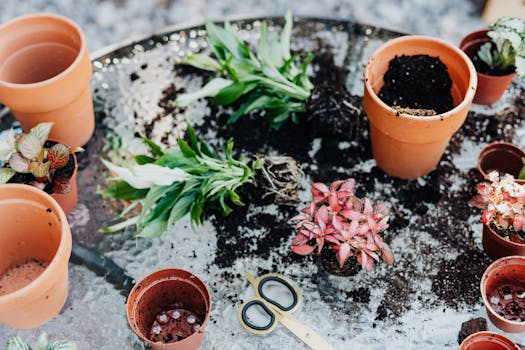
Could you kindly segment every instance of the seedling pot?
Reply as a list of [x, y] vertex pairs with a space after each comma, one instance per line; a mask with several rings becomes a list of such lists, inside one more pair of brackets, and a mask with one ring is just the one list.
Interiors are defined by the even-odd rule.
[[[406, 36], [388, 41], [375, 52], [369, 60], [365, 70], [364, 83], [364, 108], [370, 122], [370, 131], [373, 155], [379, 167], [387, 173], [392, 176], [404, 179], [412, 179], [425, 175], [435, 168], [446, 148], [452, 135], [458, 130], [465, 120], [476, 90], [477, 80], [474, 66], [464, 52], [442, 40], [424, 36]], [[434, 57], [438, 56], [447, 67], [452, 83], [451, 93], [455, 107], [451, 110], [434, 116], [414, 116], [398, 112], [381, 100], [378, 94], [384, 83], [383, 77], [388, 68], [390, 60], [402, 54], [409, 55], [425, 54]]]
[[[518, 333], [525, 331], [525, 257], [519, 256], [509, 256], [495, 261], [487, 268], [482, 277], [480, 286], [482, 296], [489, 318], [494, 325], [505, 332]], [[504, 317], [503, 315], [507, 315], [510, 319]]]
[[[157, 271], [149, 275], [135, 285], [129, 296], [127, 304], [127, 318], [132, 329], [142, 340], [150, 345], [155, 350], [191, 350], [198, 349], [203, 339], [204, 332], [211, 309], [211, 295], [205, 283], [190, 272], [182, 269], [170, 268]], [[150, 335], [157, 337], [164, 341], [154, 341]], [[182, 339], [177, 341], [177, 335]]]
[[518, 243], [507, 240], [502, 237], [489, 226], [484, 224], [482, 234], [482, 244], [485, 251], [487, 255], [493, 259], [498, 259], [507, 256], [516, 255], [525, 256], [525, 244]]
[[493, 332], [483, 331], [482, 332], [478, 332], [471, 335], [464, 340], [460, 346], [458, 350], [521, 350], [518, 346], [509, 339], [503, 336]]
[[[522, 158], [525, 158], [525, 152], [513, 144], [505, 142], [495, 142], [486, 146], [479, 154], [477, 168], [483, 179], [492, 171], [495, 170], [502, 174], [511, 174], [514, 178], [518, 179], [519, 173], [523, 166]], [[517, 180], [518, 183], [525, 184], [525, 180]]]
[[[10, 327], [22, 329], [28, 329], [37, 327], [50, 320], [59, 313], [67, 298], [68, 292], [68, 263], [71, 252], [72, 241], [70, 229], [63, 211], [56, 201], [42, 190], [24, 184], [6, 184], [0, 186], [0, 219], [3, 224], [2, 233], [0, 237], [0, 303], [0, 322]], [[29, 268], [34, 268], [37, 261], [45, 264], [45, 268], [39, 268], [40, 274], [30, 274], [36, 278], [31, 278], [29, 283], [23, 283], [24, 287], [18, 288], [22, 280], [28, 281], [27, 277], [22, 278], [21, 270], [16, 270], [19, 266], [31, 264]], [[21, 273], [16, 277], [12, 276], [17, 275], [17, 271]]]
[[81, 30], [75, 23], [64, 17], [51, 14], [34, 14], [15, 18], [0, 27], [0, 101], [9, 107], [24, 129], [28, 131], [38, 123], [51, 121], [55, 123], [49, 137], [62, 140], [73, 147], [85, 145], [94, 131], [94, 116], [90, 85], [92, 70], [85, 38]]
[[[474, 103], [484, 105], [489, 105], [499, 100], [509, 86], [516, 75], [515, 72], [505, 75], [497, 76], [484, 74], [477, 72], [478, 84], [476, 94], [473, 101]], [[489, 29], [475, 31], [469, 34], [462, 39], [460, 43], [460, 48], [471, 58], [475, 57], [481, 46], [485, 43], [490, 42], [490, 38], [487, 35]]]

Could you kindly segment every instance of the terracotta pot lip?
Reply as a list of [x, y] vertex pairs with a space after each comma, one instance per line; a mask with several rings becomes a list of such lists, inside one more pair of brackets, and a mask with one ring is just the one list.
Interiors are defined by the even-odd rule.
[[[162, 268], [164, 269], [159, 269], [145, 276], [135, 284], [128, 296], [127, 307], [127, 319], [129, 324], [138, 337], [150, 344], [158, 344], [158, 342], [153, 342], [138, 329], [138, 327], [134, 327], [131, 319], [131, 315], [136, 307], [136, 302], [129, 306], [129, 296], [135, 293], [138, 295], [133, 299], [136, 301], [140, 299], [139, 297], [159, 283], [163, 281], [169, 280], [173, 277], [187, 282], [193, 285], [198, 289], [190, 278], [183, 278], [176, 276], [167, 276], [156, 279], [146, 285], [139, 286], [141, 290], [137, 292], [137, 288], [143, 281], [153, 275], [160, 274], [164, 272], [183, 272], [195, 277], [196, 280], [200, 281], [205, 288], [207, 294], [207, 310], [203, 324], [204, 325], [207, 323], [212, 307], [211, 293], [209, 288], [205, 282], [191, 271], [180, 268]], [[198, 333], [194, 333], [181, 341], [188, 339]], [[168, 345], [171, 343], [163, 343], [162, 344]], [[203, 297], [206, 297], [204, 294]]]
[[[488, 174], [487, 174], [483, 171], [481, 166], [481, 162], [484, 156], [488, 152], [490, 148], [494, 148], [494, 146], [504, 146], [512, 149], [516, 151], [523, 157], [525, 157], [525, 152], [521, 148], [514, 144], [509, 142], [503, 141], [496, 141], [491, 143], [490, 143], [483, 148], [480, 152], [478, 156], [477, 163], [477, 168], [479, 173], [485, 178]], [[516, 179], [517, 182], [521, 184], [521, 183], [525, 183], [525, 180]]]
[[525, 326], [525, 321], [521, 322], [509, 320], [501, 316], [494, 311], [489, 302], [485, 289], [485, 282], [489, 276], [493, 274], [494, 270], [500, 266], [507, 265], [511, 265], [513, 261], [516, 262], [520, 262], [525, 266], [525, 256], [513, 255], [501, 258], [495, 261], [488, 266], [483, 274], [481, 279], [480, 286], [483, 301], [486, 307], [491, 313], [495, 317], [499, 320], [506, 323], [513, 325], [521, 326]]
[[465, 344], [466, 344], [475, 338], [480, 338], [480, 340], [485, 340], [485, 338], [497, 338], [498, 340], [506, 342], [512, 344], [513, 349], [519, 349], [515, 343], [513, 341], [502, 335], [494, 332], [488, 331], [481, 331], [472, 334], [468, 336], [468, 337], [464, 339], [460, 346], [460, 349], [464, 349]]
[[33, 289], [42, 281], [53, 277], [50, 275], [54, 274], [54, 270], [58, 269], [63, 256], [68, 256], [69, 261], [72, 239], [66, 216], [61, 207], [58, 203], [52, 196], [41, 190], [32, 186], [23, 184], [4, 184], [0, 186], [0, 196], [3, 189], [12, 189], [32, 192], [38, 196], [43, 198], [55, 211], [58, 215], [61, 225], [61, 236], [58, 248], [53, 258], [43, 272], [34, 280], [24, 287], [15, 291], [0, 297], [0, 303], [4, 304], [16, 299], [24, 296], [29, 290]]
[[80, 62], [87, 53], [87, 45], [85, 36], [80, 26], [65, 16], [51, 13], [33, 13], [35, 14], [22, 15], [11, 20], [0, 26], [0, 31], [5, 28], [17, 23], [33, 19], [48, 19], [62, 22], [72, 27], [77, 33], [80, 39], [80, 47], [74, 61], [64, 70], [58, 74], [48, 79], [38, 82], [25, 84], [13, 83], [0, 80], [0, 85], [2, 85], [14, 89], [19, 89], [34, 88], [44, 86], [59, 80], [70, 73], [78, 66]]
[[512, 247], [519, 248], [524, 248], [525, 246], [525, 244], [522, 244], [506, 240], [503, 238], [498, 234], [489, 226], [485, 224], [482, 225], [486, 226], [490, 231], [492, 235], [493, 234], [496, 238], [498, 240], [502, 242], [503, 243], [508, 244]]
[[[473, 99], [476, 91], [477, 81], [476, 69], [468, 56], [461, 50], [457, 47], [443, 40], [428, 36], [418, 35], [407, 35], [401, 37], [389, 40], [378, 48], [369, 59], [365, 69], [365, 87], [374, 101], [385, 109], [390, 114], [394, 116], [416, 121], [435, 121], [447, 118], [452, 117], [467, 106]], [[404, 113], [399, 113], [380, 99], [372, 87], [369, 77], [370, 68], [375, 58], [379, 55], [388, 47], [394, 44], [405, 42], [416, 42], [419, 41], [425, 41], [437, 43], [444, 48], [452, 51], [459, 55], [467, 66], [470, 74], [467, 91], [461, 102], [451, 110], [434, 116], [415, 116]], [[402, 50], [399, 54], [403, 54]]]

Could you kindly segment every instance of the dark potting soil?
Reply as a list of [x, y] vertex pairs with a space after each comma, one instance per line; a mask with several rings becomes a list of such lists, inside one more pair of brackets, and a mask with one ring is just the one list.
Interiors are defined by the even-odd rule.
[[415, 55], [411, 56], [403, 55], [396, 57], [390, 61], [389, 68], [384, 76], [384, 84], [379, 93], [380, 99], [390, 106], [396, 107], [433, 110], [438, 114], [446, 112], [450, 110], [454, 107], [451, 92], [452, 81], [448, 73], [446, 65], [437, 57], [433, 57], [426, 55]]
[[[70, 154], [67, 164], [63, 167], [59, 169], [55, 172], [54, 179], [65, 178], [70, 179], [73, 174], [75, 169], [74, 156]], [[35, 180], [35, 178], [32, 174], [28, 173], [22, 174], [17, 172], [9, 181], [9, 183], [14, 183], [29, 184]], [[53, 193], [52, 189], [53, 185], [52, 183], [48, 183], [44, 189], [45, 193], [51, 194]], [[44, 147], [48, 148], [54, 145], [57, 142], [46, 141]]]
[[524, 244], [525, 244], [525, 238], [523, 234], [519, 232], [513, 231], [515, 230], [504, 229], [498, 228], [494, 223], [490, 222], [489, 227], [500, 236], [505, 239], [515, 243]]
[[332, 249], [327, 246], [324, 246], [320, 254], [315, 256], [315, 260], [322, 269], [330, 274], [338, 276], [342, 276], [347, 277], [354, 276], [363, 268], [357, 261], [355, 257], [350, 257], [345, 263], [342, 268], [336, 258], [336, 253]]
[[497, 68], [493, 68], [488, 65], [482, 60], [481, 61], [480, 57], [476, 54], [471, 57], [470, 57], [475, 67], [477, 72], [482, 74], [494, 76], [502, 76], [510, 74], [514, 72], [515, 71], [515, 67], [514, 66], [508, 67], [504, 69]]

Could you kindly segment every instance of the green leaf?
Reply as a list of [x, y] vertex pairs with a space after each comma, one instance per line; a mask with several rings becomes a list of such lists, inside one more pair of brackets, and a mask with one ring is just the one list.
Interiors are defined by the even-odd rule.
[[195, 193], [189, 194], [191, 195], [181, 197], [179, 201], [174, 205], [170, 212], [170, 215], [168, 221], [168, 227], [169, 227], [189, 213], [191, 206], [195, 200], [196, 196]]
[[50, 122], [46, 122], [44, 123], [40, 123], [35, 126], [30, 130], [30, 134], [34, 136], [40, 141], [41, 145], [43, 145], [47, 140], [51, 130], [54, 123]]
[[113, 233], [117, 232], [137, 223], [139, 218], [140, 217], [136, 216], [126, 220], [108, 227], [102, 228], [99, 231], [99, 232], [107, 234]]
[[50, 168], [51, 164], [52, 163], [48, 161], [43, 163], [35, 162], [31, 162], [29, 165], [29, 171], [37, 178], [43, 177], [48, 175]]
[[142, 139], [150, 149], [153, 154], [157, 156], [161, 156], [164, 155], [164, 151], [162, 150], [161, 146], [158, 145], [151, 140], [144, 136], [142, 136]]
[[206, 24], [207, 38], [219, 59], [224, 59], [227, 53], [238, 58], [245, 58], [249, 57], [249, 48], [242, 40], [238, 38], [237, 34], [232, 30], [231, 25], [226, 21], [224, 29], [207, 20]]
[[234, 83], [219, 91], [219, 93], [212, 99], [212, 103], [216, 105], [228, 105], [234, 102], [242, 96], [247, 93], [253, 90], [257, 85], [256, 83]]
[[35, 345], [36, 350], [48, 350], [48, 346], [47, 335], [45, 332], [41, 334], [37, 340], [36, 344]]
[[153, 163], [157, 160], [156, 159], [148, 156], [146, 155], [135, 155], [134, 158], [137, 163], [137, 164], [141, 165]]
[[217, 155], [214, 149], [204, 141], [200, 141], [200, 148], [203, 154], [204, 154], [209, 157], [213, 158], [217, 158]]
[[218, 62], [207, 55], [201, 54], [194, 54], [189, 56], [180, 63], [182, 64], [189, 65], [200, 69], [219, 72], [222, 71], [221, 66]]
[[149, 214], [142, 224], [146, 225], [158, 218], [162, 216], [169, 211], [178, 200], [184, 187], [184, 183], [177, 183], [172, 190], [166, 193], [155, 205], [151, 210]]
[[29, 159], [33, 159], [39, 156], [42, 149], [42, 144], [39, 139], [35, 136], [31, 134], [23, 134], [18, 138], [17, 145], [18, 150], [25, 158]]
[[293, 24], [293, 20], [292, 15], [290, 11], [287, 11], [285, 15], [285, 24], [281, 33], [280, 42], [281, 49], [281, 53], [282, 57], [286, 60], [286, 59], [290, 58], [290, 49], [291, 33]]
[[4, 184], [9, 182], [8, 181], [16, 174], [16, 171], [12, 169], [8, 168], [0, 168], [0, 184]]
[[127, 182], [121, 180], [112, 184], [106, 189], [98, 193], [105, 198], [112, 198], [126, 200], [126, 201], [137, 200], [145, 198], [149, 190], [147, 189], [137, 189], [128, 184]]
[[158, 237], [164, 233], [166, 231], [167, 227], [167, 217], [165, 216], [163, 217], [157, 218], [157, 219], [149, 223], [140, 229], [140, 232], [135, 236], [142, 238], [154, 238]]
[[9, 339], [6, 344], [6, 350], [31, 350], [31, 349], [27, 342], [24, 341], [24, 340], [17, 336], [16, 336]]
[[233, 83], [231, 80], [222, 78], [214, 78], [204, 86], [200, 89], [194, 92], [179, 95], [175, 102], [176, 106], [184, 107], [188, 106], [191, 102], [195, 101], [201, 98], [215, 96], [219, 91]]
[[196, 136], [195, 131], [188, 121], [187, 126], [187, 130], [186, 132], [188, 136], [190, 143], [191, 149], [196, 153], [194, 154], [200, 155], [199, 143]]
[[69, 158], [69, 148], [61, 143], [57, 143], [48, 150], [47, 159], [51, 164], [50, 165], [52, 169], [59, 169], [67, 165]]
[[190, 210], [190, 215], [192, 222], [198, 225], [203, 223], [204, 219], [203, 218], [203, 204], [201, 201], [197, 200], [192, 203]]
[[183, 139], [180, 138], [177, 140], [180, 150], [184, 156], [188, 158], [192, 157], [196, 157], [197, 154], [194, 151]]
[[524, 180], [525, 180], [525, 158], [522, 158], [523, 166], [519, 174], [518, 178]]
[[241, 200], [239, 195], [233, 191], [229, 190], [228, 189], [228, 193], [232, 202], [233, 203], [239, 206], [243, 206], [245, 205]]

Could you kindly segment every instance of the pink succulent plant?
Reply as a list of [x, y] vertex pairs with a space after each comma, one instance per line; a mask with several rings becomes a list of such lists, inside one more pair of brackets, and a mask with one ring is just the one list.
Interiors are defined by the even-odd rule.
[[296, 226], [298, 231], [292, 242], [291, 250], [297, 254], [308, 255], [315, 251], [319, 254], [325, 245], [329, 244], [331, 249], [336, 252], [336, 258], [342, 268], [349, 258], [355, 256], [362, 267], [368, 271], [372, 269], [374, 260], [379, 263], [380, 257], [389, 264], [393, 264], [394, 258], [392, 252], [386, 243], [384, 243], [379, 233], [388, 227], [389, 209], [383, 202], [374, 206], [368, 198], [361, 199], [355, 196], [355, 179], [350, 179], [336, 181], [329, 187], [321, 183], [313, 183], [311, 191], [314, 197], [309, 206], [301, 210], [302, 214], [294, 217], [292, 221], [299, 221]]
[[483, 210], [482, 217], [482, 222], [486, 225], [492, 224], [497, 228], [509, 232], [508, 239], [514, 242], [525, 244], [525, 185], [519, 184], [512, 175], [508, 174], [501, 176], [496, 170], [487, 175], [487, 182], [480, 183], [477, 187], [478, 195], [471, 200], [471, 204]]

